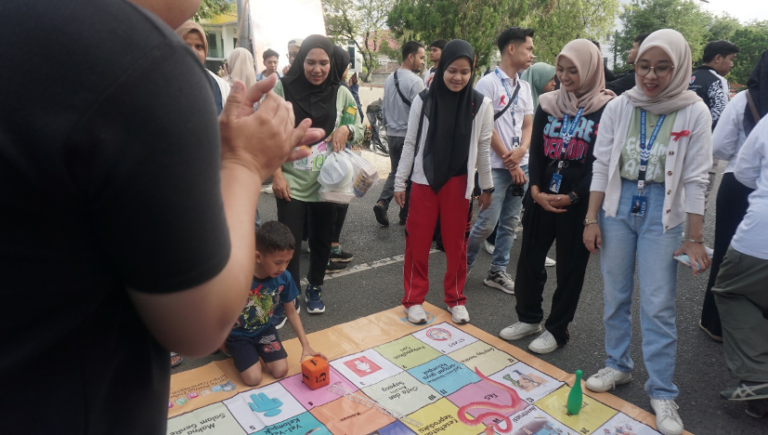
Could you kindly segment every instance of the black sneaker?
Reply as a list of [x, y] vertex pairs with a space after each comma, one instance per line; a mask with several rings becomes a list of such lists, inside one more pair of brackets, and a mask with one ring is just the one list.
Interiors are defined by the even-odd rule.
[[330, 256], [330, 261], [340, 263], [348, 263], [352, 261], [354, 257], [353, 253], [346, 252], [341, 249], [339, 253], [335, 253], [332, 249]]
[[305, 299], [307, 306], [307, 312], [311, 314], [321, 314], [325, 312], [325, 305], [322, 300], [322, 290], [320, 286], [316, 286], [308, 285], [305, 292]]
[[271, 325], [277, 329], [281, 329], [285, 325], [287, 318], [284, 307], [282, 303], [278, 303], [274, 308], [272, 313], [270, 317], [270, 321]]
[[347, 265], [343, 263], [337, 262], [329, 261], [326, 268], [326, 273], [329, 274], [337, 273], [342, 271], [346, 269]]
[[382, 201], [378, 201], [374, 206], [373, 209], [376, 219], [380, 225], [385, 226], [389, 226], [389, 222], [387, 212], [387, 208]]

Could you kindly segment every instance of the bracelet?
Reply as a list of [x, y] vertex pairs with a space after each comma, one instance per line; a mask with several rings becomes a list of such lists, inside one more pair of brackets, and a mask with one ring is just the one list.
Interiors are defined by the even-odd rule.
[[696, 240], [689, 238], [685, 241], [692, 243], [703, 244], [705, 243], [704, 239], [700, 240]]

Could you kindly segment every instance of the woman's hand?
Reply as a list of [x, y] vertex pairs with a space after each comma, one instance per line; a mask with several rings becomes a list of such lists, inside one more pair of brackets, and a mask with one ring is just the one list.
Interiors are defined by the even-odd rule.
[[338, 152], [342, 150], [346, 147], [347, 140], [351, 132], [350, 126], [343, 125], [335, 130], [332, 136], [333, 147], [335, 152]]
[[272, 188], [276, 198], [284, 200], [290, 202], [291, 198], [290, 192], [290, 188], [287, 182], [282, 173], [278, 171], [273, 175], [273, 179]]
[[533, 196], [534, 201], [541, 206], [544, 210], [555, 213], [562, 213], [568, 211], [561, 207], [557, 207], [553, 206], [553, 203], [558, 203], [561, 201], [556, 199], [557, 196], [563, 196], [561, 195], [554, 195], [542, 192], [540, 192]]
[[601, 246], [602, 241], [601, 238], [601, 232], [599, 226], [596, 224], [585, 225], [583, 236], [583, 242], [585, 246], [593, 255], [597, 255]]
[[554, 198], [550, 201], [550, 205], [556, 208], [564, 208], [573, 205], [569, 195], [556, 194], [557, 195], [550, 195]]
[[483, 211], [487, 209], [490, 205], [492, 201], [492, 194], [490, 193], [483, 192], [478, 198], [478, 204], [480, 211]]
[[685, 254], [687, 255], [690, 261], [694, 277], [699, 273], [703, 272], [711, 266], [711, 259], [707, 254], [703, 243], [697, 243], [686, 241], [674, 254], [674, 256]]
[[404, 191], [396, 192], [398, 191], [394, 192], [394, 198], [396, 202], [401, 208], [405, 208], [405, 198], [406, 196]]

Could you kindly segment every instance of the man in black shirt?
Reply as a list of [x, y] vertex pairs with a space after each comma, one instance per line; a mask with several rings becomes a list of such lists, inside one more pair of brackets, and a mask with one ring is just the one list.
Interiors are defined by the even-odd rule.
[[274, 78], [245, 91], [241, 82], [234, 85], [217, 127], [215, 109], [205, 72], [194, 54], [172, 31], [197, 11], [201, 0], [76, 0], [49, 2], [3, 0], [0, 6], [0, 58], [13, 60], [18, 68], [0, 68], [0, 169], [0, 380], [7, 397], [0, 409], [3, 434], [165, 434], [169, 381], [168, 349], [194, 357], [208, 354], [224, 341], [250, 289], [254, 251], [253, 223], [261, 182], [283, 163], [298, 143], [319, 140], [323, 135], [303, 124], [296, 128], [291, 107], [271, 92], [255, 113], [252, 105], [275, 84]]
[[[618, 79], [606, 83], [606, 89], [612, 90], [618, 96], [627, 91], [635, 87], [636, 81], [634, 69], [632, 69]], [[629, 51], [627, 57], [627, 64], [632, 65], [635, 63], [637, 54], [642, 43], [651, 33], [644, 33], [637, 36], [634, 40], [632, 47]]]
[[741, 51], [735, 44], [724, 40], [717, 40], [707, 44], [704, 49], [702, 65], [694, 70], [688, 89], [695, 91], [709, 107], [712, 118], [712, 131], [715, 128], [722, 112], [729, 101], [730, 91], [728, 83], [725, 77], [733, 67], [735, 57]]

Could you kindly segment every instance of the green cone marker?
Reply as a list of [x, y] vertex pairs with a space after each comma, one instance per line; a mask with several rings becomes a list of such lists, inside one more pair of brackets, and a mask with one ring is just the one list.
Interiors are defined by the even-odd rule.
[[582, 370], [576, 370], [575, 374], [576, 378], [574, 384], [569, 393], [567, 400], [567, 411], [569, 415], [578, 415], [582, 407], [583, 401], [583, 394], [581, 384], [583, 374]]

